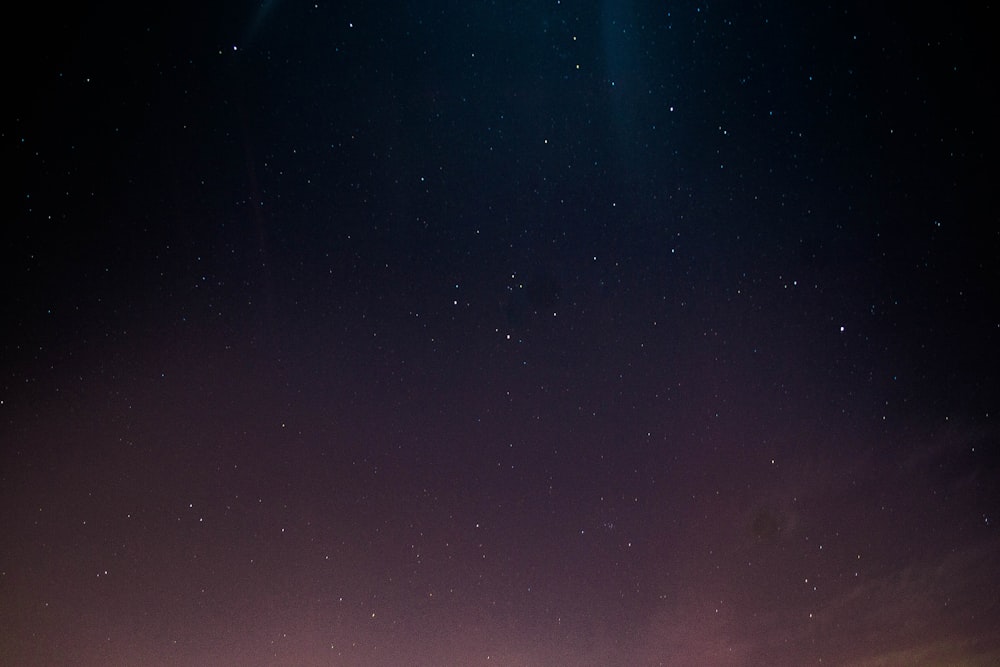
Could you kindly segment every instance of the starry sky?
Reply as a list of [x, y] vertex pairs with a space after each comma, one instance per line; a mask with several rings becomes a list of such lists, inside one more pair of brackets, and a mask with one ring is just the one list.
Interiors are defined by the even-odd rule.
[[83, 3], [62, 12], [34, 2], [5, 41], [3, 316], [0, 360], [0, 664], [29, 666], [206, 665], [982, 666], [1000, 664], [1000, 506], [998, 233], [993, 9], [911, 4], [901, 14], [871, 3], [420, 0], [384, 2]]

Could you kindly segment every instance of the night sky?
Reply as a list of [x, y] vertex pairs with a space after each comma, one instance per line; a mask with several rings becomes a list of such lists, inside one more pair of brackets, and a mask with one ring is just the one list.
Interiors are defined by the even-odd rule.
[[0, 347], [0, 664], [25, 666], [192, 665], [994, 666], [1000, 664], [1000, 271], [994, 10], [911, 4], [901, 14], [868, 3], [423, 0], [385, 3], [279, 1], [84, 3], [68, 11], [30, 2], [4, 39], [2, 322]]

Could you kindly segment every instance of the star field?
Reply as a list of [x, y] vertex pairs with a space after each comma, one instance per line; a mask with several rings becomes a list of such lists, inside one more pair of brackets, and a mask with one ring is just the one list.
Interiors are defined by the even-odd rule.
[[54, 16], [32, 8], [6, 52], [9, 104], [1, 134], [9, 170], [2, 255], [5, 311], [0, 369], [0, 663], [15, 665], [993, 665], [1000, 661], [997, 398], [997, 205], [993, 192], [995, 125], [989, 111], [992, 9], [911, 8], [899, 15], [868, 6], [596, 3], [299, 3], [290, 0], [144, 8], [107, 3]]

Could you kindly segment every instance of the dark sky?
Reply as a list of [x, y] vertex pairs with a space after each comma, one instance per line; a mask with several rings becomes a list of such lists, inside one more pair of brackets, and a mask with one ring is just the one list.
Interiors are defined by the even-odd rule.
[[4, 49], [3, 325], [0, 352], [0, 663], [7, 665], [702, 665], [981, 666], [1000, 664], [999, 256], [994, 10], [909, 6], [900, 14], [869, 4], [620, 1], [276, 2], [81, 4], [66, 14], [37, 2], [8, 26]]

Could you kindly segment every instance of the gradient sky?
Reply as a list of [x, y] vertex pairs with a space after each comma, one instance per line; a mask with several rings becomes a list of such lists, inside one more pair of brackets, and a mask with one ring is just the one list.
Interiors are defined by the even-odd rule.
[[34, 6], [3, 49], [8, 92], [2, 139], [9, 170], [2, 249], [4, 309], [0, 356], [0, 663], [12, 665], [354, 665], [983, 666], [1000, 664], [1000, 507], [998, 233], [993, 9], [916, 8], [897, 15], [861, 2], [816, 9], [798, 3], [488, 2], [280, 2], [85, 4], [64, 15]]

